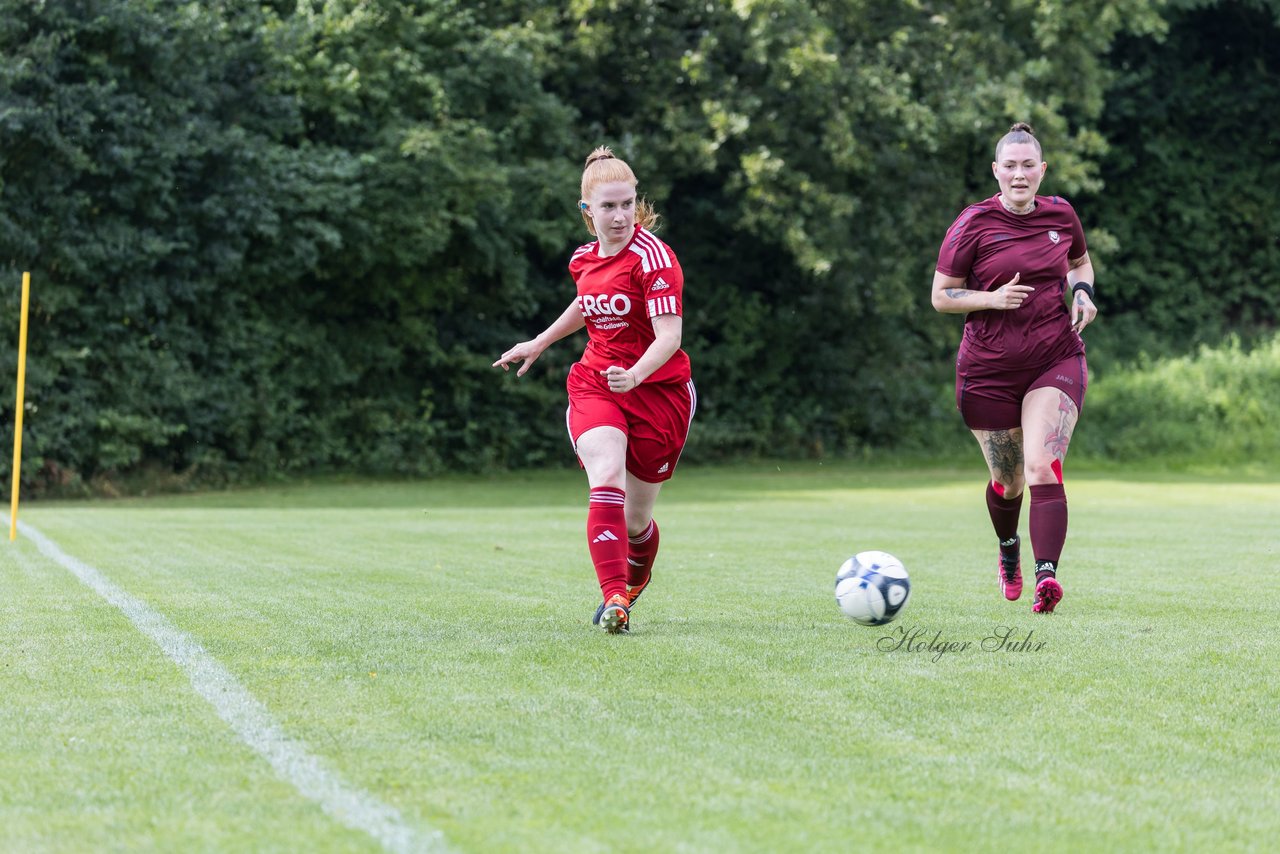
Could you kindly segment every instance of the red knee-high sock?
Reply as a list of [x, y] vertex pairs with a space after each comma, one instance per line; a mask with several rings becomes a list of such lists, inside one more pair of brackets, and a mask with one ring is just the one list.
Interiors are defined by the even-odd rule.
[[608, 599], [615, 594], [626, 594], [626, 580], [628, 541], [625, 519], [625, 492], [621, 489], [610, 487], [591, 488], [587, 520], [587, 536], [589, 549], [604, 599]]
[[[1017, 534], [1023, 497], [1023, 492], [1011, 499], [1004, 497], [1004, 490], [989, 480], [986, 491], [986, 500], [993, 527], [1002, 546], [1015, 538]], [[1012, 548], [1012, 542], [1007, 548]]]
[[648, 580], [659, 546], [659, 530], [655, 520], [651, 520], [646, 530], [636, 537], [629, 538], [629, 547], [627, 559], [627, 585], [632, 586], [638, 585]]
[[1039, 577], [1045, 563], [1053, 564], [1047, 570], [1056, 571], [1065, 540], [1068, 520], [1068, 506], [1063, 484], [1038, 484], [1030, 486], [1031, 495], [1030, 516], [1030, 534]]

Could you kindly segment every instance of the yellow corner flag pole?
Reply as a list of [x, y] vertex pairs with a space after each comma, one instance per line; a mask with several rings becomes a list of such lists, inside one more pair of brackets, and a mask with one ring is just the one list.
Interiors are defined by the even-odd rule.
[[21, 453], [23, 426], [25, 370], [30, 278], [30, 272], [24, 272], [22, 282], [21, 308], [19, 338], [14, 442], [13, 475], [9, 538], [11, 542], [16, 539], [19, 496]]

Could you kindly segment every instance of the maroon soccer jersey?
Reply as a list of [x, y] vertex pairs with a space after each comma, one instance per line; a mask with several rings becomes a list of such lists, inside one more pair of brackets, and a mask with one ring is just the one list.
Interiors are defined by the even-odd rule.
[[1018, 284], [1036, 288], [1018, 309], [973, 311], [966, 315], [962, 354], [993, 367], [1021, 368], [1054, 363], [1085, 351], [1082, 339], [1071, 327], [1069, 311], [1064, 301], [1069, 260], [1085, 255], [1087, 248], [1081, 224], [1072, 206], [1060, 197], [1036, 196], [1035, 211], [1020, 217], [1005, 210], [998, 195], [964, 209], [948, 231], [939, 254], [937, 270], [945, 275], [965, 279], [968, 290], [994, 291], [1020, 273]]
[[[585, 320], [589, 341], [580, 362], [594, 373], [615, 366], [629, 368], [636, 363], [656, 338], [651, 319], [661, 315], [682, 316], [683, 272], [673, 251], [650, 232], [637, 225], [630, 241], [623, 250], [609, 257], [600, 257], [598, 241], [578, 247], [569, 263], [569, 271], [577, 286], [577, 305]], [[686, 353], [681, 348], [644, 382], [689, 382], [690, 362]]]

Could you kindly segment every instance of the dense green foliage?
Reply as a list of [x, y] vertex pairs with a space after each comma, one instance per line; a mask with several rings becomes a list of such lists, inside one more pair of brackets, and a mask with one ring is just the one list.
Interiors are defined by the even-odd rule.
[[1081, 429], [1082, 451], [1121, 461], [1149, 461], [1157, 459], [1212, 466], [1246, 461], [1262, 464], [1280, 464], [1280, 366], [1280, 337], [1248, 352], [1235, 342], [1218, 349], [1203, 348], [1196, 354], [1144, 362], [1132, 370], [1105, 375], [1089, 392], [1087, 427]]
[[1280, 125], [1270, 117], [1280, 115], [1280, 35], [1275, 24], [1280, 4], [1270, 13], [1247, 5], [1224, 3], [1188, 12], [1163, 42], [1123, 37], [1115, 47], [1117, 73], [1100, 126], [1111, 147], [1100, 168], [1106, 192], [1081, 204], [1116, 240], [1117, 251], [1109, 253], [1101, 283], [1107, 315], [1091, 333], [1108, 357], [1188, 351], [1236, 333], [1249, 340], [1274, 331], [1280, 314], [1280, 159]]
[[549, 324], [573, 296], [564, 263], [585, 235], [574, 209], [580, 160], [595, 144], [612, 143], [635, 167], [688, 278], [686, 337], [701, 395], [691, 457], [841, 453], [872, 447], [932, 448], [958, 431], [948, 386], [959, 320], [931, 310], [927, 289], [940, 236], [964, 204], [995, 192], [987, 167], [995, 138], [1017, 117], [1037, 125], [1052, 167], [1046, 189], [1078, 200], [1098, 269], [1103, 318], [1090, 334], [1094, 370], [1241, 335], [1246, 342], [1275, 328], [1278, 268], [1275, 133], [1277, 49], [1280, 3], [1004, 0], [988, 4], [770, 0], [668, 6], [649, 0], [581, 0], [551, 4], [449, 0], [227, 0], [211, 4], [165, 0], [0, 0], [0, 278], [8, 307], [0, 315], [0, 401], [11, 424], [19, 271], [33, 271], [25, 478], [32, 485], [103, 483], [143, 471], [208, 481], [327, 469], [415, 473], [569, 462], [561, 420], [564, 369], [580, 352], [581, 338], [560, 343], [521, 381], [489, 368], [502, 349]]
[[[7, 280], [16, 281], [19, 268], [33, 271], [26, 439], [32, 475], [51, 480], [127, 469], [146, 463], [179, 469], [251, 459], [264, 468], [294, 453], [310, 453], [307, 440], [332, 436], [308, 432], [307, 420], [328, 417], [327, 411], [307, 411], [302, 381], [321, 383], [336, 366], [298, 363], [323, 351], [315, 331], [289, 323], [294, 305], [306, 305], [311, 292], [296, 271], [315, 267], [340, 241], [331, 219], [341, 218], [350, 166], [346, 155], [285, 143], [302, 129], [298, 100], [269, 78], [273, 60], [253, 4], [205, 12], [199, 5], [11, 2], [0, 13], [4, 53], [0, 229]], [[5, 311], [6, 364], [12, 365], [16, 310]]]

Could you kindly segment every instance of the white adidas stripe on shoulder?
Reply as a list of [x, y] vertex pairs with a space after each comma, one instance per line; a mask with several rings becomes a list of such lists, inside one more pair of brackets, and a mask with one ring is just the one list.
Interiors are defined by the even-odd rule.
[[637, 234], [637, 242], [643, 242], [651, 253], [652, 252], [657, 261], [654, 268], [661, 269], [673, 266], [673, 261], [666, 245], [657, 237], [642, 227]]
[[590, 252], [595, 248], [596, 244], [593, 242], [579, 247], [574, 251], [571, 258], [571, 262], [581, 256]]
[[652, 272], [653, 268], [649, 257], [644, 250], [639, 244], [638, 240], [631, 243], [630, 247], [630, 251], [638, 255], [640, 258], [642, 266], [642, 270], [646, 273]]
[[671, 256], [666, 247], [658, 238], [643, 228], [639, 228], [629, 250], [640, 256], [642, 263], [642, 269], [647, 273], [673, 266]]

